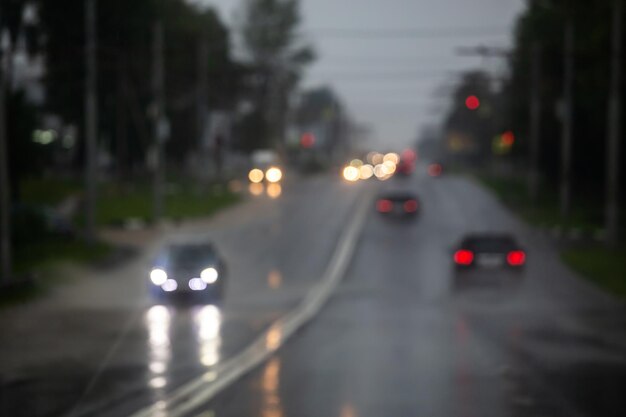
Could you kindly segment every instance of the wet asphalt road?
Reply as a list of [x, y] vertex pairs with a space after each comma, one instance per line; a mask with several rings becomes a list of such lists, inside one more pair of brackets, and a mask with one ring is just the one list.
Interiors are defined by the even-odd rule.
[[149, 259], [159, 244], [156, 240], [144, 257], [122, 267], [104, 271], [68, 270], [69, 274], [78, 277], [40, 301], [0, 312], [0, 416], [57, 416], [126, 415], [157, 400], [175, 387], [224, 361], [241, 350], [273, 321], [298, 303], [320, 276], [359, 194], [358, 190], [329, 177], [321, 176], [283, 185], [281, 196], [273, 199], [264, 193], [220, 214], [208, 221], [193, 221], [163, 234], [181, 239], [205, 236], [213, 240], [228, 264], [228, 280], [225, 299], [218, 307], [185, 305], [154, 306], [148, 295], [147, 278]]
[[[448, 177], [433, 179], [419, 175], [413, 179], [388, 181], [381, 186], [415, 189], [423, 201], [423, 212], [415, 222], [396, 222], [381, 218], [371, 209], [346, 276], [321, 313], [264, 364], [189, 415], [196, 416], [334, 416], [345, 417], [390, 415], [435, 416], [618, 416], [626, 406], [626, 307], [583, 283], [562, 266], [549, 240], [519, 223], [486, 192], [466, 178]], [[117, 270], [97, 273], [79, 285], [68, 286], [43, 302], [1, 313], [2, 339], [0, 346], [0, 415], [17, 416], [92, 415], [121, 416], [166, 397], [177, 386], [233, 356], [277, 318], [298, 304], [322, 273], [359, 194], [379, 185], [369, 184], [346, 185], [330, 177], [319, 177], [295, 186], [286, 185], [279, 199], [256, 198], [213, 219], [184, 226], [177, 234], [212, 236], [229, 263], [230, 279], [225, 302], [220, 306], [152, 306], [145, 292], [145, 258]], [[450, 264], [450, 248], [466, 231], [513, 231], [528, 249], [529, 262], [523, 276], [507, 276], [496, 270], [456, 278]]]
[[[626, 307], [576, 279], [561, 264], [549, 241], [518, 222], [487, 193], [469, 180], [451, 177], [385, 183], [385, 187], [406, 187], [417, 190], [423, 201], [423, 215], [415, 222], [391, 222], [372, 213], [367, 222], [348, 274], [324, 310], [267, 362], [190, 415], [199, 417], [272, 416], [329, 416], [346, 417], [391, 416], [531, 416], [543, 417], [570, 416], [620, 416], [626, 408]], [[512, 231], [529, 250], [529, 264], [521, 276], [496, 270], [455, 276], [450, 264], [450, 247], [468, 231]]]

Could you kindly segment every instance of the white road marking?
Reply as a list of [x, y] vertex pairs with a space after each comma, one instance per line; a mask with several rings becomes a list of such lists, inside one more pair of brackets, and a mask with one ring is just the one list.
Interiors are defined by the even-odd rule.
[[151, 417], [155, 416], [180, 417], [193, 411], [213, 398], [221, 391], [266, 360], [285, 343], [290, 336], [318, 313], [345, 274], [353, 255], [359, 235], [371, 206], [371, 194], [367, 193], [362, 198], [358, 199], [349, 224], [341, 236], [336, 249], [321, 279], [310, 291], [300, 305], [275, 322], [250, 345], [237, 355], [177, 388], [165, 399], [160, 402], [133, 413], [130, 417]]

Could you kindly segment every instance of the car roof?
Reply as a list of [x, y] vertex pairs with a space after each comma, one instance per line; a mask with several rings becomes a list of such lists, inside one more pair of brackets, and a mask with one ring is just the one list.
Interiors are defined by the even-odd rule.
[[379, 198], [390, 199], [413, 199], [417, 200], [418, 198], [416, 194], [410, 191], [402, 190], [391, 190], [393, 191], [388, 191], [384, 192], [379, 195]]
[[167, 252], [185, 250], [203, 250], [209, 252], [215, 252], [216, 248], [212, 241], [207, 239], [190, 237], [189, 239], [175, 238], [166, 241], [162, 244], [160, 248], [161, 252]]

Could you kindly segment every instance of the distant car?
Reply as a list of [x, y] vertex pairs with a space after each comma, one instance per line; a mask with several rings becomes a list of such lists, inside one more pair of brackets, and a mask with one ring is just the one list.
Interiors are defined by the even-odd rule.
[[443, 166], [439, 163], [430, 163], [427, 169], [428, 173], [429, 176], [434, 177], [438, 177], [442, 175], [443, 171]]
[[477, 268], [505, 268], [519, 270], [525, 266], [527, 257], [525, 250], [518, 244], [514, 237], [508, 234], [474, 234], [464, 237], [458, 247], [454, 250], [453, 257], [453, 261], [458, 270], [465, 270]]
[[415, 163], [412, 161], [401, 159], [398, 164], [397, 167], [396, 171], [396, 175], [402, 177], [406, 177], [410, 176], [413, 172], [415, 167]]
[[400, 217], [414, 217], [420, 212], [420, 203], [418, 198], [414, 193], [403, 191], [390, 191], [379, 196], [376, 202], [376, 210], [382, 215]]
[[162, 299], [173, 296], [186, 296], [199, 300], [204, 300], [208, 298], [219, 300], [223, 299], [226, 276], [226, 265], [211, 242], [185, 242], [166, 244], [159, 252], [151, 267], [149, 274], [151, 293], [157, 299]]
[[248, 173], [248, 178], [251, 183], [261, 183], [265, 181], [269, 183], [279, 183], [283, 178], [284, 173], [282, 167], [279, 155], [275, 151], [267, 149], [254, 151], [251, 157], [252, 166]]

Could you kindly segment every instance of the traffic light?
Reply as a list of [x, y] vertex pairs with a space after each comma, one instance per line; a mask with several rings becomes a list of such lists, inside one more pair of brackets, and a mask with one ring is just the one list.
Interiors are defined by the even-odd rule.
[[470, 110], [477, 110], [480, 105], [480, 101], [475, 95], [471, 95], [466, 98], [465, 103], [466, 107]]
[[512, 146], [513, 145], [515, 141], [515, 137], [512, 131], [507, 131], [502, 134], [501, 138], [502, 144], [508, 147]]
[[497, 155], [504, 155], [510, 153], [513, 145], [515, 141], [515, 137], [513, 132], [509, 130], [504, 132], [501, 134], [495, 136], [492, 145], [493, 153]]
[[300, 143], [303, 148], [312, 148], [315, 143], [315, 136], [311, 133], [304, 133], [301, 137]]

